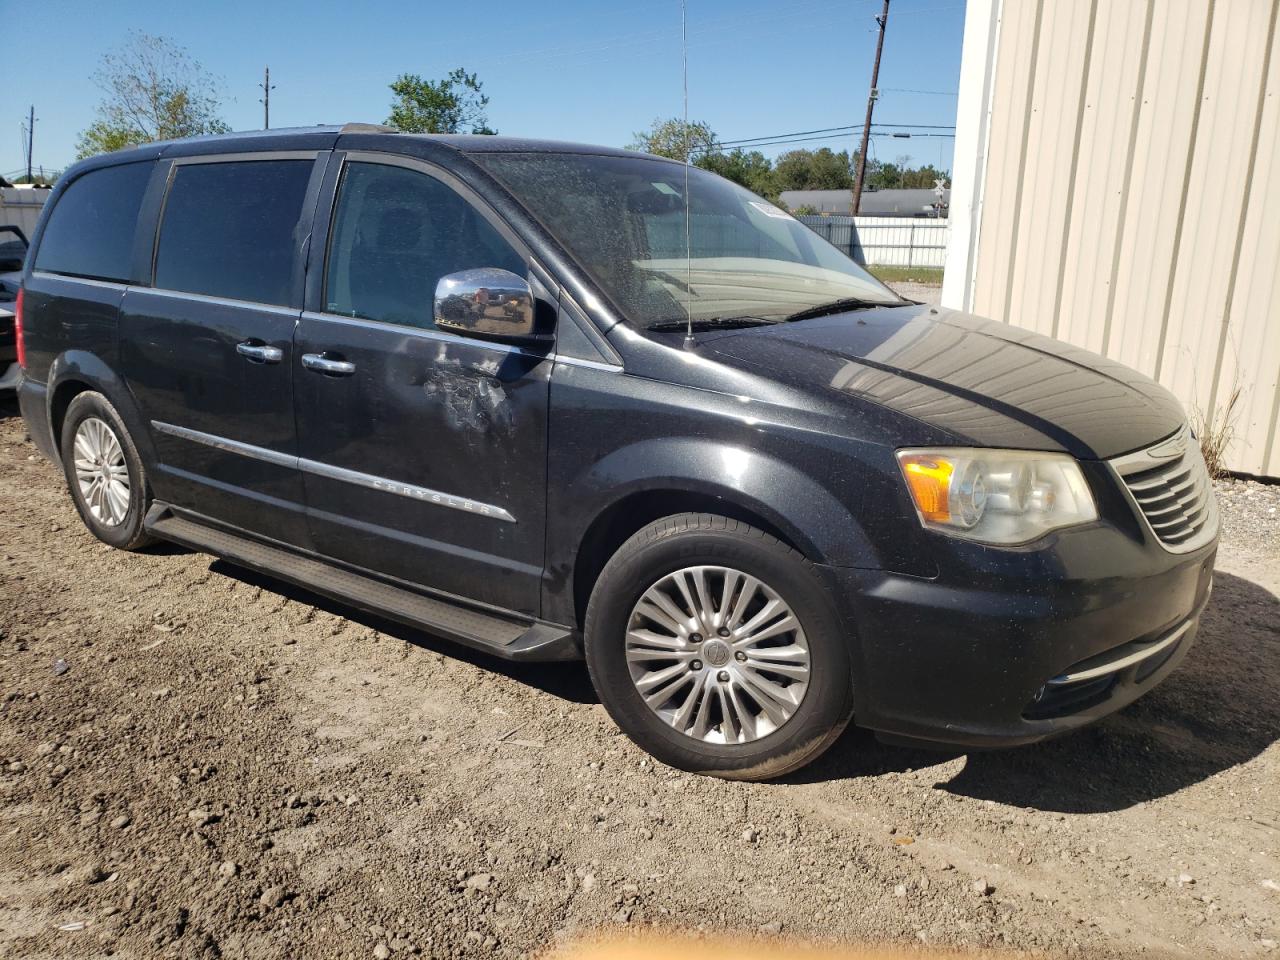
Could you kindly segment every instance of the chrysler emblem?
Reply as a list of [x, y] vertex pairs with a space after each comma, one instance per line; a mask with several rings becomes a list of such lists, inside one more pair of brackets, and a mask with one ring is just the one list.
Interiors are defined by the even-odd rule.
[[1187, 432], [1185, 428], [1171, 439], [1148, 450], [1148, 455], [1153, 458], [1160, 459], [1168, 459], [1185, 455], [1187, 448]]

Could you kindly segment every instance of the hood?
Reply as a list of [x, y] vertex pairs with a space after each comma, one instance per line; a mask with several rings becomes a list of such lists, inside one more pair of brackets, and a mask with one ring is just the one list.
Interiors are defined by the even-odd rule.
[[1186, 420], [1180, 404], [1168, 391], [1136, 371], [1092, 353], [1019, 328], [954, 311], [915, 305], [854, 311], [802, 321], [713, 334], [700, 339], [703, 348], [732, 365], [746, 365], [793, 386], [859, 396], [953, 434], [959, 444], [1020, 449], [1063, 450], [1083, 459], [1106, 459], [1149, 445], [1179, 429]]

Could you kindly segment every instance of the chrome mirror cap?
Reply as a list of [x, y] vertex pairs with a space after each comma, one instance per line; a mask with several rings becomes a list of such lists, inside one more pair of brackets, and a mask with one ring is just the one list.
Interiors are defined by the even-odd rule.
[[500, 338], [526, 338], [535, 336], [535, 307], [530, 285], [525, 279], [508, 270], [496, 268], [476, 268], [452, 273], [441, 278], [436, 287], [434, 303], [434, 317], [437, 328], [463, 335]]

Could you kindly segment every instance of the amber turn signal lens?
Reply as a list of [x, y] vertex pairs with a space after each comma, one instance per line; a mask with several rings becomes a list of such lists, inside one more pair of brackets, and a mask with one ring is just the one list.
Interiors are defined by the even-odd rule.
[[950, 518], [950, 490], [954, 467], [951, 462], [920, 455], [903, 457], [902, 467], [909, 489], [917, 508], [924, 519], [936, 522], [947, 522]]

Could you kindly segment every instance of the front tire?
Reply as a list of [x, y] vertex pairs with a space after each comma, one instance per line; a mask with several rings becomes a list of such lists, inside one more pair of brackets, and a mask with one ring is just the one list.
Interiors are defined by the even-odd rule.
[[136, 550], [154, 541], [143, 529], [143, 521], [150, 502], [145, 471], [135, 445], [118, 412], [100, 392], [86, 391], [75, 396], [68, 407], [62, 428], [60, 449], [63, 468], [73, 500], [86, 527], [100, 540], [119, 549]]
[[750, 525], [715, 515], [685, 514], [659, 520], [630, 538], [609, 561], [597, 581], [588, 606], [584, 632], [588, 668], [598, 694], [611, 717], [634, 742], [666, 764], [684, 770], [735, 779], [760, 780], [781, 776], [812, 761], [834, 742], [852, 717], [852, 691], [849, 647], [843, 623], [814, 566], [795, 550]]

